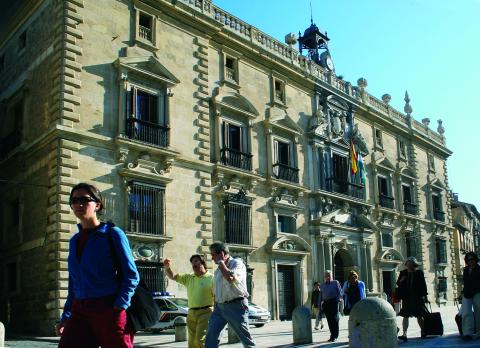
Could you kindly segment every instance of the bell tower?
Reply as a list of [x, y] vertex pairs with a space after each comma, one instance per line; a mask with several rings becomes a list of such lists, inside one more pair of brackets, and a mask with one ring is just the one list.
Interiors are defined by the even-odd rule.
[[298, 41], [300, 54], [302, 54], [302, 51], [306, 49], [308, 53], [308, 57], [318, 64], [327, 69], [333, 71], [334, 69], [333, 62], [330, 55], [328, 48], [328, 43], [329, 39], [326, 32], [324, 34], [314, 23], [312, 14], [311, 21], [311, 25], [305, 31], [303, 35], [299, 32], [299, 37]]

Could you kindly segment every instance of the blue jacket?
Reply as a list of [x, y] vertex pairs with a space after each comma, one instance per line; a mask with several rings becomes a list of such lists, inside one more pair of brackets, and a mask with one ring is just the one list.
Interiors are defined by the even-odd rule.
[[[75, 234], [70, 241], [68, 261], [69, 278], [68, 289], [68, 294], [61, 320], [67, 320], [71, 315], [71, 307], [74, 299], [85, 299], [116, 295], [114, 306], [126, 309], [130, 306], [130, 300], [139, 281], [139, 276], [126, 235], [120, 228], [102, 223], [95, 231], [90, 234], [79, 260], [76, 255], [76, 250], [79, 233]], [[116, 272], [116, 265], [107, 233], [111, 233], [111, 238], [121, 272], [121, 281], [119, 281]]]
[[[349, 308], [351, 304], [349, 302], [349, 297], [346, 291], [349, 287], [350, 284], [347, 279], [345, 282], [343, 286], [344, 300], [344, 306], [345, 308]], [[359, 280], [358, 282], [358, 286], [360, 294], [360, 300], [366, 298], [366, 291], [364, 282]]]

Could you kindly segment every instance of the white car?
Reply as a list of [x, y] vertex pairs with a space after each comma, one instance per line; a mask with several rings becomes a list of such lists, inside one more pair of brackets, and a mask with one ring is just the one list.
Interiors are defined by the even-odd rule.
[[253, 303], [249, 302], [248, 306], [249, 316], [249, 323], [250, 325], [254, 325], [256, 327], [261, 327], [263, 326], [271, 320], [271, 315], [269, 311]]
[[176, 298], [172, 293], [168, 292], [162, 292], [154, 294], [154, 299], [161, 312], [160, 313], [160, 317], [158, 322], [152, 327], [148, 330], [155, 332], [174, 328], [175, 321], [180, 317], [186, 317], [188, 312], [188, 300], [184, 298]]

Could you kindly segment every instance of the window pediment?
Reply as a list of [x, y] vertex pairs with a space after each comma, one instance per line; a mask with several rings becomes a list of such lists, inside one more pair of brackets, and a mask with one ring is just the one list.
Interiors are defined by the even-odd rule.
[[158, 59], [152, 56], [139, 56], [137, 57], [122, 57], [117, 60], [116, 64], [120, 71], [122, 78], [125, 73], [128, 77], [128, 73], [136, 74], [143, 78], [153, 79], [158, 82], [163, 83], [170, 87], [181, 82], [166, 68], [162, 65]]
[[269, 118], [267, 118], [266, 123], [269, 125], [300, 136], [303, 134], [303, 129], [299, 126], [296, 123], [287, 113], [283, 113], [273, 114], [271, 113]]
[[377, 253], [377, 256], [375, 257], [376, 261], [380, 263], [393, 264], [397, 265], [403, 262], [404, 258], [397, 250], [393, 249], [390, 249], [385, 251]]
[[395, 170], [395, 166], [394, 165], [388, 158], [384, 157], [384, 158], [377, 162], [377, 165], [382, 168], [389, 171], [393, 171]]
[[297, 235], [284, 235], [280, 236], [272, 242], [267, 245], [267, 250], [272, 253], [288, 254], [293, 255], [305, 255], [310, 253], [312, 249], [310, 245], [302, 238]]
[[217, 115], [221, 115], [222, 108], [224, 109], [238, 113], [253, 118], [257, 117], [260, 114], [250, 101], [238, 93], [222, 93], [218, 88], [214, 91], [214, 95], [212, 101], [216, 109]]
[[431, 184], [432, 187], [435, 188], [436, 188], [440, 190], [445, 190], [446, 188], [444, 184], [441, 180], [437, 179], [435, 179]]

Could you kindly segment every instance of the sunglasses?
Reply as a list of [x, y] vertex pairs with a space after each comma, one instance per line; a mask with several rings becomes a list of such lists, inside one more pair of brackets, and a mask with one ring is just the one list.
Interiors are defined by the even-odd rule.
[[85, 196], [81, 197], [72, 197], [70, 200], [70, 205], [78, 204], [85, 205], [89, 203], [90, 202], [97, 202], [97, 200], [91, 197]]

